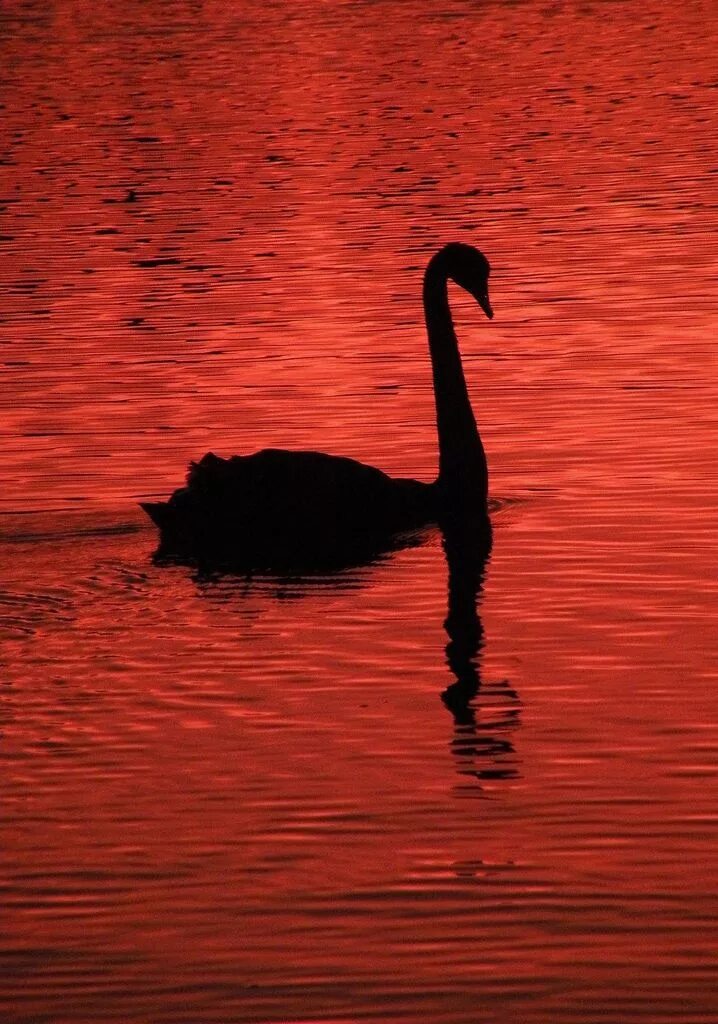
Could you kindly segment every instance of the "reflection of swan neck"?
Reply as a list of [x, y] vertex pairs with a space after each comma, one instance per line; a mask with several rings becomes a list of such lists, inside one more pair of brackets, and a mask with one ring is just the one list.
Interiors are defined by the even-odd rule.
[[423, 298], [433, 376], [439, 449], [439, 482], [440, 489], [485, 508], [487, 497], [487, 471], [485, 455], [470, 402], [448, 301], [447, 283], [452, 274], [443, 250], [430, 261], [424, 277]]
[[443, 545], [448, 565], [448, 605], [445, 626], [448, 637], [446, 648], [447, 661], [456, 681], [443, 693], [443, 700], [454, 716], [457, 724], [476, 725], [471, 703], [481, 688], [479, 657], [484, 644], [484, 637], [481, 619], [478, 613], [477, 603], [481, 593], [486, 565], [491, 549], [491, 536], [481, 531], [465, 530], [450, 524], [443, 532]]

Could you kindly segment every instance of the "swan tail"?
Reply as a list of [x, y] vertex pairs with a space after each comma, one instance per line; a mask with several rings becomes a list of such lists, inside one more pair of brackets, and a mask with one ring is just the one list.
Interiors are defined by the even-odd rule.
[[140, 502], [140, 506], [154, 523], [162, 530], [167, 527], [169, 518], [168, 502]]

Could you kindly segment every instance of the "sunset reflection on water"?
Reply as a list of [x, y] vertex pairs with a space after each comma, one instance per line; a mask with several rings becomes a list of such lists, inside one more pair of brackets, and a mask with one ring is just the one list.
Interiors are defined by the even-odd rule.
[[[707, 5], [483, 3], [240, 3], [68, 3], [8, 3], [0, 16], [3, 127], [0, 473], [3, 841], [6, 871], [1, 1018], [11, 1024], [435, 1021], [444, 1024], [715, 1021], [716, 864], [715, 424], [715, 34]], [[362, 459], [393, 474], [433, 479], [437, 456], [429, 365], [421, 313], [421, 276], [429, 256], [450, 238], [477, 244], [492, 260], [492, 324], [459, 289], [450, 293], [469, 386], [489, 458], [495, 510], [492, 556], [454, 591], [438, 529], [371, 565], [305, 578], [209, 576], [151, 561], [157, 536], [136, 505], [178, 487], [189, 459], [274, 446], [325, 450]]]

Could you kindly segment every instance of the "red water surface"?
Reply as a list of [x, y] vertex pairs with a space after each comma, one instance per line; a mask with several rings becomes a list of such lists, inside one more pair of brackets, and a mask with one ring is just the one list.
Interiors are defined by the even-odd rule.
[[[448, 1024], [716, 1021], [717, 854], [715, 360], [715, 21], [710, 4], [374, 3], [68, 3], [6, 3], [0, 18], [3, 115], [0, 538], [2, 552], [4, 892], [2, 1020], [12, 1024], [432, 1021]], [[496, 538], [473, 620], [474, 649], [446, 648], [447, 568], [438, 533], [376, 565], [310, 580], [199, 578], [188, 569], [153, 565], [154, 532], [135, 504], [178, 487], [189, 458], [274, 446], [319, 448], [363, 459], [393, 473], [432, 479], [437, 455], [420, 298], [422, 268], [436, 247], [453, 237], [479, 246], [492, 260], [492, 324], [457, 290], [451, 297], [472, 397], [490, 460]], [[476, 697], [454, 716], [439, 698], [461, 676], [474, 679]]]

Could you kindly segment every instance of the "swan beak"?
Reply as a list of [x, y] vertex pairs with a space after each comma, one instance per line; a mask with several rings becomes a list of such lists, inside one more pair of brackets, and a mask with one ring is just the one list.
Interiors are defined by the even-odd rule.
[[489, 301], [488, 292], [484, 292], [476, 296], [478, 302], [484, 312], [489, 319], [493, 319], [494, 313]]

